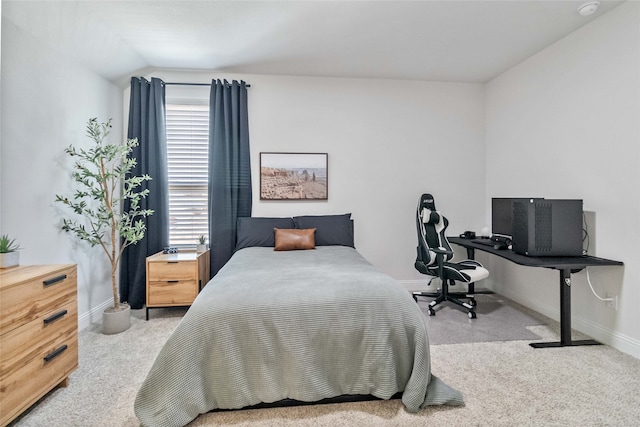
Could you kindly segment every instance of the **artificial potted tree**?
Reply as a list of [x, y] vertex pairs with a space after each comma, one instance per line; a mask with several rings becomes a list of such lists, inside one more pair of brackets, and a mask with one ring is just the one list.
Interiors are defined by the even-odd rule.
[[19, 265], [19, 253], [18, 251], [20, 248], [19, 244], [14, 240], [16, 239], [11, 239], [8, 235], [4, 234], [5, 235], [0, 236], [0, 268], [7, 268]]
[[[104, 123], [98, 123], [97, 118], [91, 118], [87, 125], [87, 135], [95, 144], [89, 149], [76, 148], [71, 145], [64, 151], [75, 160], [72, 176], [73, 180], [77, 185], [77, 189], [72, 197], [56, 195], [56, 200], [70, 208], [78, 219], [63, 219], [62, 229], [87, 242], [92, 246], [101, 246], [111, 263], [111, 283], [113, 295], [113, 306], [106, 309], [103, 315], [103, 333], [108, 334], [118, 333], [130, 328], [130, 308], [128, 304], [120, 302], [118, 285], [116, 279], [119, 263], [125, 248], [143, 239], [146, 229], [143, 219], [153, 214], [152, 210], [140, 208], [140, 201], [148, 196], [149, 189], [140, 190], [140, 184], [151, 179], [150, 175], [136, 176], [129, 175], [136, 164], [136, 159], [129, 156], [134, 147], [138, 145], [137, 139], [127, 139], [123, 144], [110, 144], [105, 141], [111, 130], [111, 119]], [[127, 198], [131, 202], [128, 211], [123, 211], [123, 202]]]

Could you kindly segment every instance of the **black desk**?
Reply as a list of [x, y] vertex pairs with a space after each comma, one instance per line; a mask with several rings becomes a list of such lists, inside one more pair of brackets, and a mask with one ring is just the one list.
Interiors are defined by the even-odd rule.
[[521, 255], [507, 249], [495, 249], [491, 246], [475, 243], [469, 239], [454, 237], [448, 237], [449, 242], [466, 248], [468, 258], [474, 259], [474, 251], [478, 250], [498, 256], [520, 265], [532, 267], [539, 267], [560, 270], [560, 342], [531, 343], [530, 345], [535, 348], [593, 345], [599, 345], [599, 342], [592, 340], [584, 340], [572, 341], [571, 336], [571, 274], [578, 272], [589, 266], [621, 266], [622, 262], [589, 256], [567, 257], [534, 257]]

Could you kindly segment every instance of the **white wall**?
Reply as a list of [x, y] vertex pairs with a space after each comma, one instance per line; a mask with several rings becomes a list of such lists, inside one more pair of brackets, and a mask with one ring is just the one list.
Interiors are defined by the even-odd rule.
[[21, 265], [72, 263], [78, 263], [78, 301], [81, 326], [88, 324], [90, 311], [109, 299], [111, 294], [110, 279], [110, 268], [105, 255], [97, 248], [89, 249], [60, 230], [60, 209], [54, 202], [56, 193], [71, 194], [70, 162], [63, 150], [69, 145], [86, 146], [89, 141], [85, 136], [86, 121], [94, 116], [105, 122], [111, 116], [114, 120], [113, 135], [118, 138], [122, 131], [122, 93], [120, 89], [94, 73], [62, 56], [43, 41], [34, 38], [3, 17], [2, 24], [1, 115], [0, 230], [18, 239], [23, 249], [20, 253]]
[[[423, 192], [431, 192], [435, 197], [438, 208], [448, 213], [453, 233], [484, 226], [484, 85], [377, 80], [253, 75], [216, 76], [209, 73], [187, 73], [158, 71], [151, 74], [168, 82], [210, 82], [211, 78], [244, 79], [249, 85], [249, 125], [253, 182], [253, 216], [292, 216], [300, 214], [327, 214], [351, 212], [355, 221], [355, 241], [357, 249], [377, 267], [398, 280], [425, 280], [414, 269], [416, 238], [415, 211], [418, 199]], [[304, 152], [328, 152], [329, 201], [259, 201], [259, 153], [265, 151]], [[167, 98], [192, 96], [208, 98], [208, 88], [198, 89], [168, 86]]]
[[[637, 242], [640, 226], [638, 122], [639, 110], [638, 3], [628, 2], [485, 85], [355, 79], [340, 79], [253, 75], [223, 75], [161, 71], [151, 74], [169, 81], [209, 81], [212, 77], [243, 78], [252, 85], [249, 94], [255, 216], [265, 216], [353, 212], [356, 225], [356, 248], [376, 266], [404, 283], [424, 280], [413, 268], [415, 253], [414, 209], [421, 192], [433, 192], [438, 206], [451, 219], [451, 235], [467, 229], [479, 230], [489, 222], [487, 200], [494, 196], [537, 195], [548, 197], [579, 197], [585, 199], [585, 209], [595, 212], [595, 255], [623, 260], [626, 267], [592, 269], [593, 281], [598, 289], [620, 294], [620, 309], [615, 313], [593, 298], [587, 289], [583, 272], [574, 276], [574, 326], [603, 341], [640, 356], [637, 305], [639, 298]], [[64, 146], [87, 143], [83, 130], [88, 117], [114, 118], [114, 135], [122, 135], [128, 95], [84, 67], [77, 65], [3, 19], [2, 30], [2, 114], [0, 192], [0, 230], [18, 237], [23, 247], [22, 263], [79, 263], [79, 310], [85, 319], [110, 297], [107, 265], [98, 249], [88, 251], [58, 230], [60, 217], [53, 204], [55, 193], [71, 191]], [[329, 153], [329, 200], [322, 202], [268, 202], [259, 200], [258, 157], [260, 151], [315, 151]], [[483, 260], [493, 272], [489, 283], [504, 294], [553, 317], [558, 317], [558, 280], [556, 271], [523, 268], [492, 258]]]
[[[608, 292], [619, 296], [619, 308], [616, 312], [591, 295], [584, 271], [574, 275], [572, 290], [573, 327], [640, 358], [640, 272], [638, 245], [640, 237], [640, 3], [627, 2], [520, 64], [487, 84], [486, 125], [487, 201], [492, 197], [519, 197], [580, 198], [584, 200], [584, 210], [595, 213], [595, 228], [588, 230], [592, 237], [590, 253], [601, 257], [624, 261], [625, 267], [588, 268], [594, 287], [603, 295]], [[485, 260], [492, 272], [492, 282], [495, 289], [504, 295], [557, 319], [559, 312], [558, 275], [557, 271], [523, 268], [494, 258]]]

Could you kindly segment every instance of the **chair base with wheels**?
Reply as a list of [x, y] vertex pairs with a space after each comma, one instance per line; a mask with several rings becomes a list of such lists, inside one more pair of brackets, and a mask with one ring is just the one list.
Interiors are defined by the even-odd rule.
[[[467, 314], [470, 319], [474, 319], [477, 317], [475, 310], [477, 303], [475, 299], [475, 295], [482, 294], [489, 294], [494, 292], [487, 291], [454, 292], [449, 291], [449, 286], [455, 286], [455, 281], [451, 280], [447, 285], [437, 289], [435, 292], [428, 292], [418, 291], [412, 292], [413, 299], [418, 303], [418, 297], [424, 297], [435, 298], [428, 304], [428, 312], [429, 316], [435, 316], [437, 312], [433, 309], [438, 305], [444, 302], [451, 302], [468, 310]], [[431, 282], [427, 285], [430, 286]]]

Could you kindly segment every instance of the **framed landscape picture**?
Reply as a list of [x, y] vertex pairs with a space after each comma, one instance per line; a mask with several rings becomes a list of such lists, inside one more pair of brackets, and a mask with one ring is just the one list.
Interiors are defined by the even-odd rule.
[[293, 153], [271, 152], [260, 152], [260, 200], [328, 200], [328, 153]]

